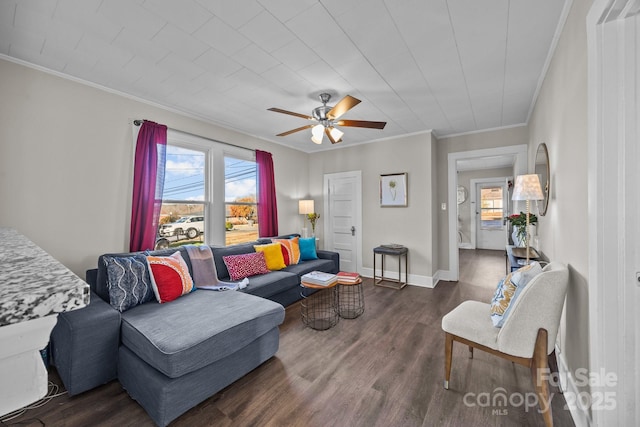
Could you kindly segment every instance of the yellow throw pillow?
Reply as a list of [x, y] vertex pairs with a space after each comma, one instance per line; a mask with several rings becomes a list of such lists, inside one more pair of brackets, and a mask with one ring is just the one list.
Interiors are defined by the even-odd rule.
[[280, 270], [286, 267], [282, 253], [281, 245], [278, 243], [272, 243], [270, 244], [258, 245], [254, 245], [254, 249], [258, 252], [262, 252], [264, 254], [267, 267], [270, 271], [276, 270]]

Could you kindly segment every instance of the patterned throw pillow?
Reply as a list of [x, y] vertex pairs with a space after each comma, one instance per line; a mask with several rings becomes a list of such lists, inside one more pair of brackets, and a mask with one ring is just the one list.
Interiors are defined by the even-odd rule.
[[526, 285], [536, 276], [542, 272], [542, 268], [538, 262], [534, 262], [521, 268], [515, 272], [509, 274], [499, 282], [491, 302], [490, 312], [492, 321], [495, 327], [502, 327], [508, 316], [516, 300]]
[[195, 290], [192, 279], [189, 273], [187, 265], [179, 252], [176, 252], [169, 257], [149, 256], [146, 257], [151, 277], [151, 281], [156, 298], [159, 303], [165, 303], [176, 299]]
[[295, 237], [290, 239], [272, 239], [272, 242], [281, 244], [282, 246], [283, 255], [285, 256], [285, 264], [287, 265], [298, 264], [300, 260], [300, 256], [299, 237]]
[[102, 258], [106, 265], [107, 275], [107, 284], [109, 293], [110, 305], [121, 312], [154, 299], [154, 293], [150, 278], [145, 256], [140, 254], [139, 255], [123, 256], [106, 256]]
[[315, 236], [310, 238], [299, 238], [300, 258], [301, 261], [318, 259], [315, 246], [316, 242]]
[[251, 253], [235, 255], [223, 256], [223, 260], [229, 272], [230, 278], [235, 281], [244, 279], [244, 278], [260, 274], [265, 274], [269, 273], [265, 260], [264, 254], [261, 252], [254, 252], [256, 253]]
[[280, 270], [286, 267], [282, 253], [281, 245], [278, 243], [270, 243], [272, 244], [254, 245], [255, 251], [264, 253], [266, 263], [267, 267], [270, 271]]

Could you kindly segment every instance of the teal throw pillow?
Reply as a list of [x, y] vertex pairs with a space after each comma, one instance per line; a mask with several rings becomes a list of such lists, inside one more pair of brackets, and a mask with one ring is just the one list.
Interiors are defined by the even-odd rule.
[[307, 260], [311, 260], [318, 259], [315, 246], [316, 242], [315, 236], [310, 238], [300, 238], [299, 240], [300, 256], [300, 260], [304, 261]]

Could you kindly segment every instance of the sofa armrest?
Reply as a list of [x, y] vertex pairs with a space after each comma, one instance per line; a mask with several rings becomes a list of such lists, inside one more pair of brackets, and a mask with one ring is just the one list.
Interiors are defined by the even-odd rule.
[[117, 378], [117, 359], [120, 336], [121, 314], [92, 291], [90, 297], [90, 304], [83, 308], [59, 314], [56, 325], [51, 334], [51, 361], [56, 368], [69, 394], [74, 395], [86, 391]]
[[340, 271], [340, 264], [339, 253], [331, 251], [321, 250], [316, 250], [317, 255], [319, 259], [328, 259], [334, 261], [335, 271], [332, 271], [334, 274]]

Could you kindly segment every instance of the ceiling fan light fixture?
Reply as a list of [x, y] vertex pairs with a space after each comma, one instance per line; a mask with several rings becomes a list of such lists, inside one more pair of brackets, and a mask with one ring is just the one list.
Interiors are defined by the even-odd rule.
[[332, 127], [330, 131], [332, 137], [334, 141], [339, 142], [340, 142], [342, 137], [344, 134], [344, 132], [340, 131], [340, 130], [334, 127]]
[[324, 126], [320, 124], [318, 124], [312, 128], [312, 135], [311, 139], [314, 143], [318, 144], [322, 144], [323, 137], [324, 133]]

